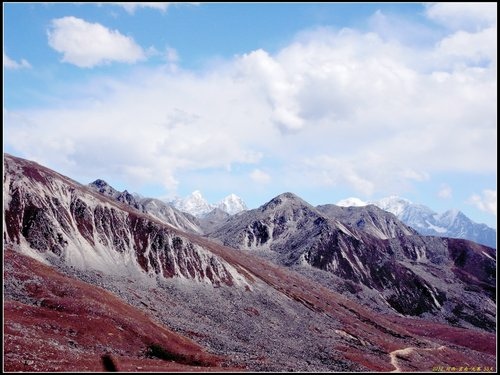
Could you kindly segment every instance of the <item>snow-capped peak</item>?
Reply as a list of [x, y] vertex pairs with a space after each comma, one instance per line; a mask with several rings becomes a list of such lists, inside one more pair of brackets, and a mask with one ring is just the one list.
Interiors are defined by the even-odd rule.
[[172, 202], [173, 206], [181, 211], [189, 213], [197, 217], [201, 217], [215, 208], [207, 202], [204, 198], [199, 190], [192, 192], [188, 197], [184, 198], [178, 198]]
[[242, 211], [244, 211], [248, 209], [245, 203], [241, 198], [234, 194], [230, 194], [219, 202], [216, 207], [225, 212], [231, 215], [233, 215]]
[[410, 200], [396, 196], [391, 196], [375, 201], [364, 202], [358, 198], [348, 198], [337, 202], [337, 206], [357, 206], [373, 204], [384, 210], [393, 214], [399, 219], [407, 225], [413, 228], [423, 235], [429, 235], [468, 239], [491, 247], [496, 248], [496, 231], [483, 224], [479, 224], [474, 222], [457, 209], [452, 209], [438, 214], [428, 207], [424, 205], [412, 203]]
[[392, 213], [398, 217], [400, 217], [405, 211], [412, 203], [410, 200], [396, 196], [388, 196], [390, 197], [383, 198], [375, 202], [371, 202], [380, 208], [391, 213]]
[[457, 219], [457, 218], [461, 213], [459, 210], [455, 209], [451, 209], [441, 214], [437, 215], [436, 219], [440, 221], [449, 225], [452, 225]]
[[192, 197], [198, 200], [204, 200], [203, 196], [201, 192], [202, 191], [196, 190], [191, 193], [191, 197]]
[[229, 195], [216, 204], [212, 204], [208, 203], [199, 190], [198, 189], [185, 198], [178, 198], [171, 202], [173, 206], [181, 211], [186, 212], [194, 216], [201, 218], [216, 208], [217, 208], [231, 215], [235, 214], [242, 211], [247, 210], [247, 206], [241, 198], [234, 194]]
[[355, 197], [351, 197], [349, 198], [343, 199], [337, 202], [336, 204], [337, 206], [346, 207], [351, 207], [353, 206], [358, 207], [365, 206], [369, 203]]
[[412, 205], [412, 202], [404, 198], [396, 196], [390, 196], [381, 199], [377, 201], [364, 201], [359, 198], [355, 197], [351, 197], [341, 200], [336, 203], [337, 206], [348, 207], [354, 206], [356, 207], [365, 206], [371, 204], [376, 205], [376, 206], [397, 216], [401, 216], [408, 207]]

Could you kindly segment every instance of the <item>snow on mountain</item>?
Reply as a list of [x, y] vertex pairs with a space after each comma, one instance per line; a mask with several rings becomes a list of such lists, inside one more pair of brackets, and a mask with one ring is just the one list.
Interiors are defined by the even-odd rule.
[[185, 198], [178, 198], [169, 203], [179, 210], [190, 214], [198, 218], [201, 218], [217, 208], [231, 215], [247, 210], [247, 206], [241, 198], [234, 194], [229, 195], [216, 204], [211, 204], [205, 199], [200, 191], [196, 190], [187, 197]]
[[120, 192], [101, 179], [99, 179], [86, 186], [102, 194], [120, 202], [125, 203], [164, 222], [172, 225], [180, 229], [195, 233], [201, 233], [205, 230], [212, 229], [223, 221], [229, 216], [247, 210], [247, 206], [241, 198], [234, 194], [230, 194], [216, 204], [209, 204], [203, 196], [201, 192], [197, 190], [187, 197], [183, 199], [179, 198], [169, 203], [153, 198], [145, 198], [136, 193], [130, 194], [127, 190]]
[[[487, 316], [496, 310], [492, 303], [495, 271], [494, 250], [481, 245], [459, 239], [444, 239], [419, 235], [398, 220], [394, 215], [374, 206], [344, 208], [332, 205], [314, 207], [293, 193], [283, 193], [260, 207], [228, 218], [208, 236], [219, 240], [222, 244], [243, 250], [306, 273], [321, 280], [333, 280], [328, 285], [347, 295], [355, 294], [357, 299], [381, 309], [389, 307], [394, 311], [407, 315], [431, 314], [438, 319], [459, 321], [465, 310], [459, 310], [464, 305], [473, 305], [480, 299], [488, 311], [469, 310], [464, 326], [471, 324], [491, 330], [495, 326], [494, 319]], [[477, 276], [486, 287], [473, 296], [464, 296], [463, 289]], [[456, 267], [462, 267], [462, 263], [456, 262], [457, 258], [469, 260], [463, 270], [464, 274], [474, 275], [464, 279]], [[485, 321], [474, 322], [480, 314]]]
[[414, 229], [409, 227], [397, 219], [395, 215], [384, 210], [374, 205], [360, 206], [361, 207], [352, 206], [344, 207], [333, 205], [321, 205], [316, 207], [317, 210], [327, 217], [338, 220], [343, 223], [351, 227], [359, 229], [381, 239], [395, 238], [407, 235], [413, 235], [418, 234]]
[[443, 224], [447, 224], [445, 225], [450, 226], [455, 222], [460, 219], [460, 215], [464, 215], [458, 210], [456, 209], [452, 209], [438, 215], [436, 215], [436, 220]]
[[358, 198], [354, 197], [350, 197], [339, 201], [335, 204], [338, 206], [343, 207], [359, 207], [366, 206], [368, 203]]
[[101, 179], [99, 179], [87, 185], [87, 186], [96, 191], [115, 200], [126, 204], [152, 216], [161, 221], [183, 230], [195, 233], [201, 233], [202, 231], [198, 224], [197, 219], [191, 215], [185, 213], [160, 200], [152, 198], [145, 198], [136, 193], [130, 194], [126, 189], [124, 192], [120, 192]]
[[230, 215], [233, 215], [243, 211], [245, 211], [248, 209], [245, 203], [241, 198], [234, 194], [230, 194], [218, 203], [216, 207]]
[[[407, 235], [382, 240], [367, 231], [372, 227], [393, 231], [391, 215], [373, 207], [343, 210], [356, 227], [323, 215], [315, 208], [293, 194], [285, 193], [257, 209], [227, 217], [228, 232], [220, 231], [221, 237], [234, 240], [250, 249], [266, 248], [281, 255], [283, 263], [293, 265], [292, 270], [256, 257], [253, 251], [240, 251], [222, 246], [220, 242], [175, 228], [159, 219], [168, 215], [160, 201], [131, 196], [140, 203], [140, 209], [133, 208], [127, 200], [119, 203], [118, 196], [128, 197], [126, 191], [115, 197], [103, 194], [35, 163], [4, 154], [4, 213], [3, 217], [4, 261], [5, 327], [8, 371], [99, 371], [102, 353], [111, 353], [119, 371], [156, 371], [210, 369], [202, 366], [221, 363], [221, 369], [247, 369], [254, 372], [299, 371], [309, 372], [426, 371], [431, 363], [457, 366], [463, 362], [494, 366], [496, 329], [496, 254], [493, 249], [467, 241]], [[411, 349], [413, 354], [404, 358], [394, 353]], [[20, 253], [46, 260], [46, 266]], [[167, 361], [151, 358], [156, 351]], [[418, 319], [408, 319], [402, 315], [421, 315]], [[186, 333], [186, 338], [173, 332]], [[201, 345], [190, 344], [189, 338]]]
[[484, 224], [477, 224], [460, 211], [455, 209], [439, 214], [428, 207], [424, 205], [414, 203], [409, 200], [395, 196], [391, 196], [372, 202], [364, 202], [358, 198], [347, 198], [336, 203], [340, 206], [358, 206], [362, 205], [373, 204], [384, 210], [393, 214], [399, 219], [409, 226], [413, 228], [423, 235], [428, 235], [466, 239], [495, 248], [496, 248], [496, 231]]
[[171, 202], [173, 206], [183, 212], [189, 213], [197, 217], [200, 217], [204, 215], [213, 210], [214, 207], [206, 201], [202, 194], [199, 190], [192, 192], [188, 197], [184, 198], [178, 198]]
[[[396, 196], [391, 196], [389, 197], [383, 198], [378, 201], [371, 203], [376, 205], [384, 210], [392, 213], [398, 217], [403, 216], [407, 210], [411, 207], [416, 208], [416, 205], [413, 205], [413, 203], [407, 199]], [[420, 212], [421, 207], [425, 212], [425, 208], [424, 206], [418, 207]]]

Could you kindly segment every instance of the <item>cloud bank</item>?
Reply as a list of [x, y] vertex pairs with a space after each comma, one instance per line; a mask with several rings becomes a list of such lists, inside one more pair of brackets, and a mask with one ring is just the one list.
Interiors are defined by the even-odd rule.
[[[104, 158], [107, 174], [138, 183], [162, 184], [167, 192], [176, 190], [181, 172], [190, 171], [226, 171], [242, 183], [278, 181], [315, 186], [345, 186], [367, 197], [376, 193], [385, 194], [429, 179], [432, 174], [441, 172], [492, 173], [496, 171], [497, 101], [496, 19], [490, 9], [473, 12], [437, 4], [426, 7], [426, 14], [445, 28], [445, 35], [433, 44], [413, 46], [399, 40], [410, 40], [403, 35], [382, 35], [376, 31], [322, 28], [304, 31], [276, 53], [258, 49], [196, 72], [179, 69], [139, 67], [126, 77], [97, 78], [86, 87], [69, 88], [65, 107], [8, 112], [5, 116], [9, 146], [27, 156], [57, 167], [72, 176], [86, 169], [99, 177]], [[102, 26], [71, 17], [54, 20], [49, 35], [49, 44], [63, 55], [63, 60], [81, 67], [90, 67], [112, 61], [133, 62], [144, 59], [144, 52], [132, 39]], [[246, 166], [239, 175], [237, 166]]]

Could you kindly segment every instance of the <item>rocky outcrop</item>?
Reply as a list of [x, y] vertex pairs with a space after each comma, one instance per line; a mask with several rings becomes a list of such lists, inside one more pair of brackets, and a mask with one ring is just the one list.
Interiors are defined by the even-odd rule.
[[284, 193], [257, 209], [248, 211], [232, 217], [210, 234], [224, 244], [244, 250], [258, 250], [257, 254], [265, 256], [287, 266], [306, 265], [330, 273], [344, 282], [330, 284], [334, 288], [348, 285], [343, 291], [350, 295], [355, 295], [368, 305], [379, 306], [382, 310], [386, 304], [401, 314], [419, 316], [430, 314], [440, 319], [464, 326], [476, 326], [488, 330], [495, 330], [495, 312], [494, 295], [496, 279], [495, 272], [496, 255], [493, 249], [464, 240], [419, 236], [392, 215], [373, 206], [348, 208], [322, 207], [317, 209], [291, 193]]
[[[454, 311], [457, 326], [474, 317], [480, 320], [468, 325], [490, 324], [479, 306], [495, 305], [490, 298], [485, 299], [482, 291], [494, 281], [489, 250], [443, 239], [402, 236], [383, 240], [331, 218], [327, 218], [292, 194], [282, 195], [251, 214], [252, 220], [242, 226], [247, 251], [237, 250], [192, 233], [182, 231], [111, 197], [105, 196], [37, 164], [5, 155], [4, 179], [5, 315], [5, 360], [11, 371], [96, 371], [102, 368], [103, 360], [112, 361], [120, 371], [179, 371], [196, 370], [195, 366], [213, 366], [221, 359], [224, 367], [257, 371], [361, 372], [402, 370], [425, 371], [434, 363], [450, 366], [478, 363], [488, 367], [495, 364], [495, 334], [472, 328], [460, 328], [437, 322], [435, 298], [442, 307], [439, 311], [450, 311], [450, 292], [446, 289], [446, 300], [442, 300], [443, 282], [461, 288], [468, 282], [470, 290], [460, 290], [465, 303]], [[417, 308], [425, 310], [434, 303], [433, 310], [411, 319], [394, 313], [398, 302], [404, 310], [418, 299], [423, 301]], [[330, 276], [340, 285], [350, 285], [353, 294], [343, 296], [335, 291], [335, 286], [322, 283]], [[367, 290], [373, 299], [382, 294], [386, 302], [393, 297], [393, 308], [379, 313], [377, 302], [368, 298]], [[254, 250], [273, 255], [288, 266], [278, 265], [256, 256]], [[238, 225], [247, 212], [227, 219]], [[333, 266], [336, 260], [344, 278], [334, 275]], [[315, 272], [312, 278], [295, 272], [308, 269]], [[472, 304], [471, 296], [477, 297], [477, 305]], [[413, 289], [407, 280], [419, 286]], [[184, 336], [198, 343], [186, 342]]]
[[418, 234], [415, 230], [402, 223], [396, 216], [373, 205], [369, 205], [362, 207], [343, 207], [330, 204], [316, 207], [318, 211], [328, 218], [336, 219], [349, 226], [360, 230], [380, 239], [385, 239]]
[[84, 269], [89, 268], [121, 273], [140, 272], [167, 278], [177, 277], [218, 284], [232, 285], [243, 282], [244, 278], [229, 264], [189, 238], [182, 232], [154, 218], [130, 207], [130, 202], [126, 200], [121, 205], [114, 196], [107, 197], [35, 163], [5, 155], [4, 184], [4, 244], [17, 245], [39, 257], [49, 260], [56, 257], [71, 265]]

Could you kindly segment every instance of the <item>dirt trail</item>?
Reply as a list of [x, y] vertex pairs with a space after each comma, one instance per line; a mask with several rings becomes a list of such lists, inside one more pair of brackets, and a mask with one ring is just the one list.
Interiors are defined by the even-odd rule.
[[391, 352], [389, 353], [391, 360], [391, 364], [396, 369], [390, 372], [401, 372], [403, 371], [399, 365], [398, 362], [398, 356], [401, 357], [405, 357], [409, 355], [413, 352], [418, 350], [425, 351], [442, 350], [446, 348], [445, 346], [439, 346], [441, 347], [433, 348], [429, 348], [425, 349], [413, 347], [408, 347], [403, 349], [399, 349]]

